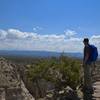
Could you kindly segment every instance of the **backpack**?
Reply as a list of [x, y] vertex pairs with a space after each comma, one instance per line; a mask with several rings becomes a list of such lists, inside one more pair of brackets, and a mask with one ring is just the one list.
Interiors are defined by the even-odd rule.
[[93, 45], [89, 45], [90, 49], [91, 54], [90, 52], [90, 59], [89, 57], [90, 61], [91, 62], [95, 62], [97, 60], [98, 56], [98, 52], [97, 47], [96, 47]]

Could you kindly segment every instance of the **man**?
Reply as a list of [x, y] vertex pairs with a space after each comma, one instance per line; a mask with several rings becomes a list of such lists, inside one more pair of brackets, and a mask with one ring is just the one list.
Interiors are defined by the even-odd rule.
[[91, 98], [90, 94], [94, 93], [93, 92], [92, 83], [92, 77], [91, 77], [93, 65], [93, 61], [89, 60], [91, 59], [91, 48], [89, 43], [89, 39], [87, 38], [86, 37], [83, 41], [84, 45], [84, 56], [83, 61], [84, 75], [84, 86], [83, 91], [84, 89], [83, 93], [84, 91], [84, 100], [91, 100]]
[[85, 44], [84, 51], [84, 55], [83, 62], [84, 66], [86, 64], [88, 64], [88, 62], [91, 50], [90, 52], [89, 41], [89, 40], [90, 39], [86, 38], [83, 40], [84, 46]]

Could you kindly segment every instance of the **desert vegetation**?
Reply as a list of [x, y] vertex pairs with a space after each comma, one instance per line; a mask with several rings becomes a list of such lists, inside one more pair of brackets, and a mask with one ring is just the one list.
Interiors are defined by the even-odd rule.
[[[38, 98], [42, 98], [46, 97], [46, 96], [51, 94], [51, 92], [53, 92], [51, 98], [55, 98], [57, 97], [53, 97], [57, 94], [57, 92], [63, 91], [68, 87], [74, 91], [76, 91], [78, 86], [81, 84], [81, 80], [82, 76], [81, 69], [81, 65], [80, 67], [81, 62], [80, 60], [72, 58], [67, 57], [63, 55], [59, 56], [61, 57], [55, 58], [57, 57], [43, 58], [37, 58], [33, 60], [34, 59], [31, 59], [31, 63], [29, 62], [24, 64], [25, 69], [23, 70], [22, 68], [21, 76], [22, 76], [27, 88], [28, 88], [30, 92], [34, 97], [38, 99]], [[18, 63], [18, 60], [17, 61]]]

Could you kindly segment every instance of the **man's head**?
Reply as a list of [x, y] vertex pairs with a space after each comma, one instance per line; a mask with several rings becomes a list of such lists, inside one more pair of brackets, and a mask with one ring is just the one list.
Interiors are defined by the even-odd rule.
[[89, 44], [89, 39], [88, 38], [84, 38], [83, 42], [85, 46]]

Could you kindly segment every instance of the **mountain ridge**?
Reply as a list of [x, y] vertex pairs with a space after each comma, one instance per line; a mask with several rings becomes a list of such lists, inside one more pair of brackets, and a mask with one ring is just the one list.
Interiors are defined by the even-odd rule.
[[58, 57], [62, 55], [62, 54], [66, 56], [80, 58], [82, 58], [83, 54], [82, 56], [82, 53], [77, 52], [73, 53], [69, 52], [62, 52], [48, 51], [30, 51], [26, 50], [28, 51], [20, 50], [21, 51], [17, 50], [0, 50], [0, 56], [22, 56], [26, 57], [24, 56], [29, 57], [53, 57], [51, 56]]
[[[82, 59], [83, 57], [83, 53], [77, 52], [63, 52], [49, 51], [37, 51], [33, 50], [35, 51], [30, 50], [32, 51], [24, 50], [0, 50], [0, 56], [15, 56], [20, 57], [18, 56], [23, 57], [58, 57], [62, 55], [63, 54], [65, 56], [77, 58]], [[100, 55], [97, 57], [100, 58]]]

